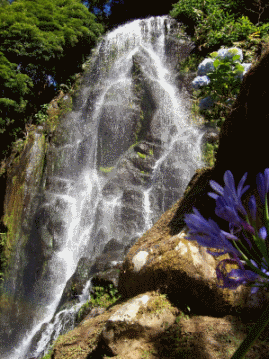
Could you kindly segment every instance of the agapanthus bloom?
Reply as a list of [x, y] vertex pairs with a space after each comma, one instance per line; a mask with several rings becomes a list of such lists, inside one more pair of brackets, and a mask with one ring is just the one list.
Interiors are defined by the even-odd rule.
[[261, 200], [264, 205], [265, 203], [265, 199], [267, 194], [269, 190], [269, 168], [265, 169], [264, 174], [260, 173], [257, 175], [256, 184], [257, 182], [257, 187], [259, 194]]
[[[228, 222], [230, 232], [226, 232], [220, 229], [217, 223], [210, 219], [206, 220], [199, 212], [196, 208], [193, 208], [194, 214], [189, 214], [185, 215], [185, 221], [190, 230], [187, 239], [191, 240], [195, 240], [202, 246], [217, 249], [217, 253], [209, 249], [206, 251], [214, 256], [218, 256], [228, 253], [231, 258], [220, 261], [216, 268], [217, 279], [221, 288], [235, 289], [240, 285], [245, 284], [249, 284], [253, 287], [251, 291], [255, 293], [260, 286], [269, 286], [269, 267], [268, 269], [269, 257], [265, 241], [266, 241], [269, 231], [269, 218], [267, 206], [267, 194], [269, 191], [269, 169], [265, 169], [264, 174], [258, 174], [257, 179], [257, 184], [258, 190], [262, 203], [265, 204], [265, 222], [267, 227], [263, 226], [258, 229], [256, 224], [257, 208], [255, 196], [251, 196], [248, 205], [248, 209], [251, 216], [249, 220], [247, 210], [243, 205], [241, 199], [243, 195], [249, 188], [249, 186], [244, 186], [247, 176], [246, 172], [236, 188], [233, 176], [230, 171], [226, 171], [224, 175], [224, 180], [225, 186], [223, 187], [214, 181], [210, 181], [210, 185], [216, 193], [211, 192], [207, 194], [216, 201], [216, 206], [215, 211], [216, 215]], [[238, 269], [227, 270], [228, 265], [236, 265]]]

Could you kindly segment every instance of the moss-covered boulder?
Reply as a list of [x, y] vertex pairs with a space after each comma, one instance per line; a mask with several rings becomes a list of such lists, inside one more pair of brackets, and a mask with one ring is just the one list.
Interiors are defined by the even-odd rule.
[[[245, 322], [234, 316], [216, 317], [201, 315], [187, 314], [175, 307], [165, 295], [154, 291], [141, 294], [135, 297], [116, 304], [105, 311], [100, 311], [96, 317], [88, 316], [73, 330], [58, 338], [50, 354], [43, 358], [50, 359], [96, 359], [108, 357], [119, 359], [136, 359], [147, 358], [151, 359], [162, 358], [186, 358], [213, 359], [229, 359], [246, 336], [253, 323], [249, 319]], [[267, 357], [269, 347], [268, 334], [268, 327], [263, 333], [246, 355], [246, 359], [253, 359]]]
[[[222, 256], [217, 259], [207, 253], [205, 248], [198, 245], [196, 241], [189, 241], [185, 239], [186, 231], [184, 230], [177, 234], [173, 234], [180, 226], [174, 219], [175, 215], [184, 216], [188, 199], [195, 187], [194, 185], [183, 199], [179, 201], [157, 221], [155, 225], [139, 239], [129, 251], [122, 266], [119, 282], [119, 292], [125, 297], [131, 297], [150, 290], [160, 290], [168, 294], [170, 299], [181, 307], [191, 306], [196, 313], [219, 316], [243, 312], [249, 316], [254, 316], [263, 309], [269, 299], [265, 292], [261, 291], [254, 295], [250, 295], [250, 288], [241, 286], [236, 290], [221, 289], [217, 286], [216, 267], [217, 263], [226, 257]], [[201, 173], [196, 183], [204, 179], [205, 185], [207, 181], [206, 171]]]

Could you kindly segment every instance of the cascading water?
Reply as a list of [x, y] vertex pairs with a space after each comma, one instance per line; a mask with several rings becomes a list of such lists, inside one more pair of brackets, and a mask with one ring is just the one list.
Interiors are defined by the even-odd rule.
[[25, 298], [32, 303], [31, 319], [20, 316], [20, 328], [14, 328], [13, 343], [6, 347], [1, 357], [7, 359], [17, 359], [42, 356], [52, 342], [60, 333], [72, 328], [74, 315], [88, 296], [89, 281], [74, 308], [58, 309], [66, 283], [75, 271], [80, 259], [86, 257], [93, 262], [102, 252], [106, 244], [113, 240], [127, 247], [152, 226], [159, 216], [181, 197], [188, 182], [196, 169], [201, 166], [200, 153], [202, 132], [191, 124], [185, 100], [175, 84], [168, 54], [173, 31], [169, 17], [157, 17], [143, 20], [136, 20], [118, 28], [107, 34], [94, 53], [79, 96], [75, 99], [73, 111], [66, 116], [48, 152], [48, 160], [43, 200], [36, 214], [35, 227], [33, 231], [33, 240], [40, 241], [47, 246], [40, 271], [28, 284]]

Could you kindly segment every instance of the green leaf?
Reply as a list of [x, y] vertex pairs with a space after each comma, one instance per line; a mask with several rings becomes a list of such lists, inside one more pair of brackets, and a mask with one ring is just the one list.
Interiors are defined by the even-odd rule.
[[220, 64], [221, 63], [219, 59], [216, 59], [213, 63], [214, 67], [217, 68], [218, 68], [218, 67]]
[[235, 63], [235, 61], [240, 60], [240, 55], [236, 55], [235, 56], [234, 55], [232, 59]]

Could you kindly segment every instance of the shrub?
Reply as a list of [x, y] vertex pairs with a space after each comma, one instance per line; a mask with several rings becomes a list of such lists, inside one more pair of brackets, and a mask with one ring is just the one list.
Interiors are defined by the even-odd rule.
[[234, 47], [235, 48], [223, 49], [219, 50], [210, 54], [211, 58], [208, 58], [202, 61], [198, 68], [198, 73], [205, 73], [205, 76], [197, 76], [192, 83], [194, 89], [198, 89], [196, 94], [198, 98], [202, 98], [199, 105], [200, 110], [204, 111], [208, 114], [207, 110], [211, 109], [211, 120], [218, 120], [224, 118], [227, 113], [230, 109], [238, 93], [239, 93], [243, 76], [251, 66], [251, 64], [243, 64], [239, 63], [243, 60], [243, 55], [242, 50]]

